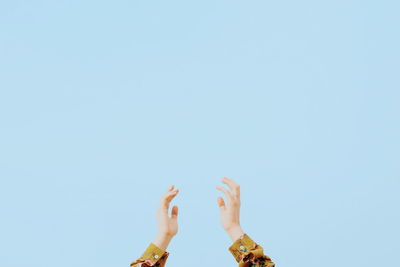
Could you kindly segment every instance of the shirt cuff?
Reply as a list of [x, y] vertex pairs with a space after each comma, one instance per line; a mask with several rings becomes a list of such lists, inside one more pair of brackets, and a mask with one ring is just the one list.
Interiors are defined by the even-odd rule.
[[158, 247], [158, 246], [151, 242], [148, 246], [143, 254], [141, 255], [140, 260], [141, 261], [145, 264], [151, 266], [155, 265], [156, 263], [162, 259], [165, 261], [169, 254], [170, 253], [166, 251]]
[[[235, 241], [234, 242], [228, 249], [234, 257], [238, 263], [242, 260], [247, 261], [249, 257], [251, 257], [256, 256], [252, 253], [257, 253], [259, 252], [254, 250], [257, 245], [247, 234], [243, 234], [242, 236]], [[252, 252], [250, 253], [251, 250], [253, 250]]]

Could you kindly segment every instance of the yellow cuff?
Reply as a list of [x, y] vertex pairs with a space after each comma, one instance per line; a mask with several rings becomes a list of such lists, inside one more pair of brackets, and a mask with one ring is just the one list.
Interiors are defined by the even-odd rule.
[[238, 238], [228, 249], [232, 254], [238, 263], [239, 262], [247, 255], [249, 251], [255, 248], [257, 244], [246, 234], [245, 234]]
[[140, 258], [146, 261], [149, 260], [152, 264], [150, 265], [154, 265], [157, 261], [161, 259], [161, 258], [164, 254], [168, 254], [169, 253], [160, 248], [153, 243], [151, 242], [148, 246], [145, 251], [141, 256]]

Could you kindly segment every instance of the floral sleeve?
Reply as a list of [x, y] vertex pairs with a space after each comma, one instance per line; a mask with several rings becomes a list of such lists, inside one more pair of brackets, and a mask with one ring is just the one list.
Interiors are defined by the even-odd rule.
[[262, 246], [253, 241], [247, 234], [244, 234], [233, 243], [228, 249], [232, 254], [237, 262], [239, 263], [239, 267], [274, 267], [275, 265], [268, 256], [265, 255]]
[[135, 261], [131, 262], [130, 267], [148, 267], [152, 266], [157, 267], [164, 267], [166, 261], [169, 255], [169, 252], [165, 251], [157, 246], [153, 243], [150, 243], [143, 254], [137, 259]]

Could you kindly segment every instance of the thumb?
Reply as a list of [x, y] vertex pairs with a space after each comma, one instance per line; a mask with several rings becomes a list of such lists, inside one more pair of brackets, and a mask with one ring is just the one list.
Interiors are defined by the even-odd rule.
[[172, 215], [171, 218], [177, 218], [178, 214], [178, 206], [174, 205], [176, 206], [173, 206], [172, 211], [171, 210]]
[[225, 209], [225, 203], [222, 197], [218, 197], [217, 201], [218, 203], [219, 208], [221, 209]]

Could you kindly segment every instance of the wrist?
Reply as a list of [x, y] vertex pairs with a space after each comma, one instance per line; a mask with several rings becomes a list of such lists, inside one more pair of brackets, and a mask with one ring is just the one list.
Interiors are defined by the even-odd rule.
[[233, 227], [227, 230], [226, 230], [232, 241], [233, 242], [234, 242], [241, 237], [244, 233], [244, 232], [240, 225]]
[[153, 243], [157, 246], [163, 250], [166, 250], [169, 244], [173, 237], [172, 235], [159, 233], [159, 235], [158, 233], [154, 239]]

